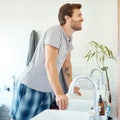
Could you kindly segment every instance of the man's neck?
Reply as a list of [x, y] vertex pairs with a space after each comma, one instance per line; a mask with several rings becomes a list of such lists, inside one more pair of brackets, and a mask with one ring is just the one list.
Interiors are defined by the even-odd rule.
[[72, 30], [71, 27], [67, 25], [63, 25], [62, 28], [63, 28], [65, 32], [68, 37], [71, 37], [74, 31], [73, 32], [73, 28]]

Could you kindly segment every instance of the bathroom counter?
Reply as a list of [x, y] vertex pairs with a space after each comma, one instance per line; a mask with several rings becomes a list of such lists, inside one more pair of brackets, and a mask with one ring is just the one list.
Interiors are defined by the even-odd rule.
[[46, 110], [41, 113], [32, 118], [31, 120], [75, 120], [73, 119], [78, 120], [89, 120], [89, 116], [88, 112], [84, 112], [74, 111], [60, 110]]
[[[48, 110], [50, 109], [46, 110], [40, 113], [31, 119], [32, 120], [75, 120], [73, 119], [78, 120], [91, 120], [92, 116], [93, 115], [88, 112], [75, 111], [63, 110]], [[106, 120], [106, 118], [107, 117], [103, 116], [98, 117], [101, 119], [99, 120]], [[119, 119], [115, 117], [114, 116], [112, 120], [119, 120]]]

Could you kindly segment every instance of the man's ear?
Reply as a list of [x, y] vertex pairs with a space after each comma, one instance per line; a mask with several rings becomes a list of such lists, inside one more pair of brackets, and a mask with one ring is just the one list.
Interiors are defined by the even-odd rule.
[[65, 20], [68, 21], [70, 20], [70, 17], [67, 15], [65, 15]]

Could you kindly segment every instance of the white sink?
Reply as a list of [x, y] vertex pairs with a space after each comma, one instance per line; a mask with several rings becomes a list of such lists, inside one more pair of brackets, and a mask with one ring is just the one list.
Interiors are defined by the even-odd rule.
[[61, 110], [46, 110], [44, 111], [33, 118], [30, 120], [89, 120], [89, 116], [90, 117], [88, 112], [83, 112], [75, 111]]
[[76, 94], [67, 94], [67, 95], [69, 99], [68, 106], [67, 110], [82, 111], [86, 112], [84, 111], [88, 112], [92, 107], [93, 109], [94, 105], [93, 91], [85, 91], [83, 92], [82, 90], [82, 96], [80, 96]]
[[74, 99], [70, 99], [69, 101], [67, 110], [81, 111], [86, 112], [90, 111], [92, 107], [93, 109], [94, 106], [94, 101], [92, 100], [82, 100]]

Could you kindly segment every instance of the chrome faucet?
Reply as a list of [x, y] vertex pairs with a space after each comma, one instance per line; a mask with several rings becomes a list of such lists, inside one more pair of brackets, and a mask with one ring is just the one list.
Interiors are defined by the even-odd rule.
[[89, 80], [92, 84], [94, 92], [94, 105], [95, 115], [93, 120], [98, 120], [99, 116], [99, 108], [98, 103], [97, 90], [97, 86], [95, 82], [96, 81], [94, 81], [89, 77], [83, 76], [79, 76], [77, 77], [71, 82], [70, 87], [68, 91], [68, 93], [74, 93], [74, 92], [75, 83], [77, 83], [84, 79], [87, 80]]
[[[107, 90], [107, 86], [105, 82], [104, 76], [101, 70], [97, 68], [93, 69], [92, 69], [89, 76], [91, 77], [89, 78], [95, 79], [93, 77], [93, 76], [95, 72], [99, 72], [101, 74], [101, 78], [98, 78], [98, 85], [97, 83], [98, 87], [97, 87], [99, 92], [101, 92], [98, 94], [102, 94], [102, 95], [104, 98], [105, 101], [107, 98], [107, 92], [108, 94]], [[94, 81], [95, 81], [96, 80], [94, 80]]]
[[101, 79], [98, 79], [98, 89], [100, 89], [101, 85], [104, 85], [105, 87], [105, 82], [103, 74], [101, 70], [97, 68], [93, 69], [92, 69], [89, 76], [92, 78], [93, 78], [93, 74], [96, 72], [99, 72], [101, 75]]

